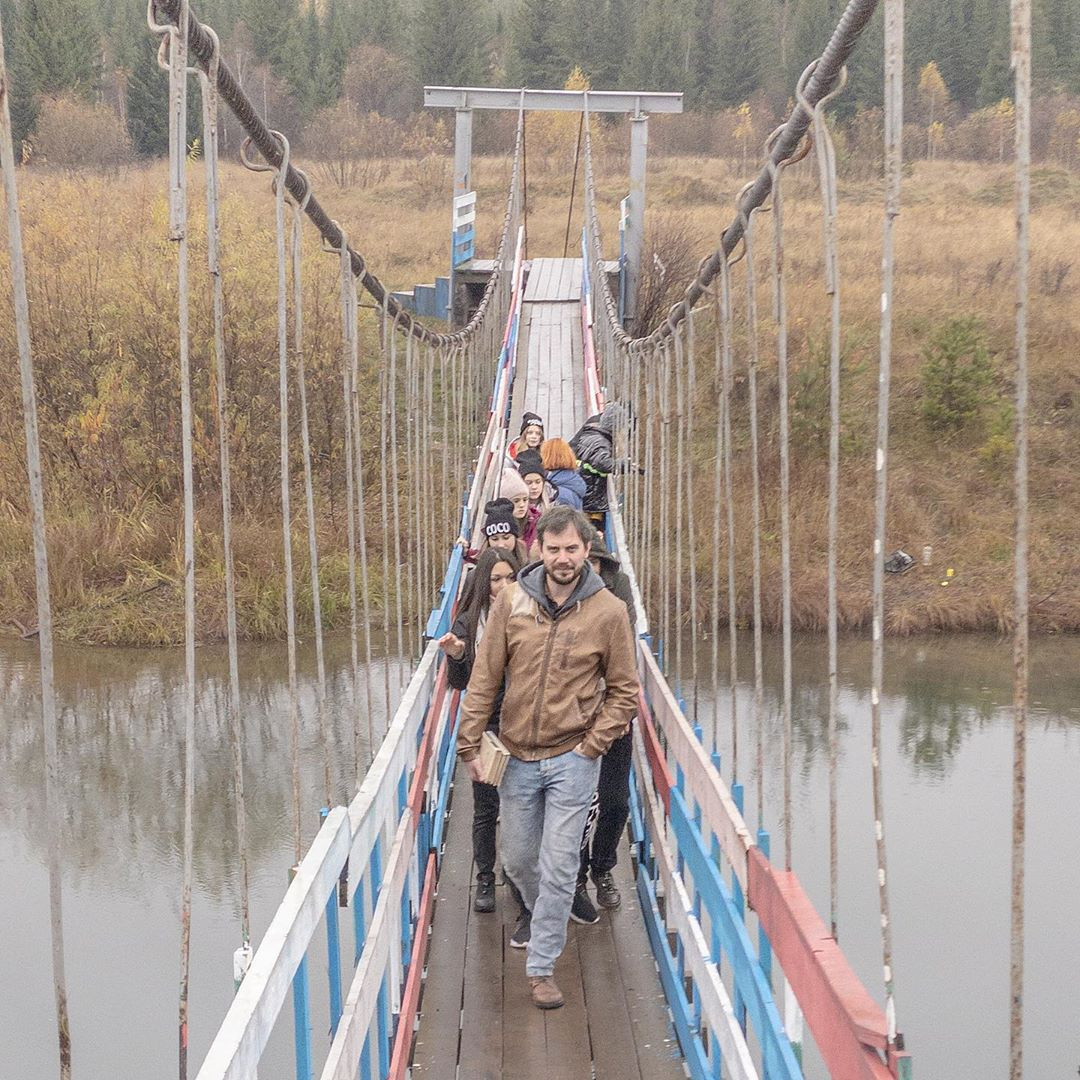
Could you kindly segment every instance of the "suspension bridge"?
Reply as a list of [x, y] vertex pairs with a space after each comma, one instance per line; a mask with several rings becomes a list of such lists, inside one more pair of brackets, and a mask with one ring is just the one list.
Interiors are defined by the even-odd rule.
[[[871, 772], [884, 975], [879, 996], [856, 977], [836, 939], [836, 497], [839, 453], [840, 259], [837, 247], [836, 161], [825, 113], [877, 0], [850, 0], [823, 54], [805, 69], [790, 116], [769, 138], [763, 170], [739, 194], [718, 249], [705, 258], [682, 299], [655, 328], [634, 323], [644, 204], [644, 108], [671, 95], [569, 93], [527, 102], [533, 92], [433, 88], [459, 110], [451, 275], [438, 314], [464, 312], [463, 326], [433, 329], [420, 321], [416, 291], [391, 294], [320, 202], [282, 134], [268, 128], [221, 57], [213, 31], [182, 0], [159, 0], [148, 9], [169, 73], [169, 237], [176, 242], [183, 417], [186, 713], [179, 1076], [187, 1077], [194, 750], [197, 736], [195, 681], [194, 495], [188, 280], [187, 80], [200, 84], [206, 177], [206, 272], [212, 285], [238, 849], [245, 851], [242, 725], [230, 535], [228, 387], [219, 253], [217, 111], [223, 101], [249, 138], [242, 156], [272, 180], [276, 258], [282, 505], [292, 740], [297, 746], [295, 593], [291, 533], [290, 409], [299, 409], [321, 699], [326, 699], [305, 373], [300, 230], [313, 226], [341, 267], [341, 395], [348, 526], [356, 784], [337, 800], [327, 771], [320, 828], [305, 842], [299, 784], [294, 784], [295, 867], [279, 908], [257, 943], [248, 920], [247, 869], [234, 967], [238, 990], [197, 1071], [200, 1080], [280, 1073], [264, 1056], [275, 1031], [291, 1030], [296, 1077], [799, 1077], [810, 1044], [831, 1077], [899, 1080], [913, 1075], [899, 1022], [893, 974], [885, 815], [879, 754], [894, 226], [900, 207], [904, 9], [900, 0], [885, 0], [885, 202], [875, 500]], [[610, 477], [609, 543], [630, 576], [637, 606], [637, 661], [643, 687], [634, 726], [630, 825], [617, 872], [627, 902], [598, 927], [574, 929], [558, 970], [569, 1006], [541, 1014], [528, 1001], [520, 955], [506, 948], [510, 930], [501, 916], [478, 916], [471, 908], [470, 808], [455, 752], [459, 705], [434, 641], [449, 628], [484, 505], [497, 490], [510, 435], [526, 410], [567, 438], [609, 402], [622, 402], [636, 420], [621, 437], [625, 454], [644, 470]], [[814, 153], [822, 198], [825, 289], [830, 299], [829, 738], [831, 779], [830, 910], [823, 920], [793, 872], [789, 418], [782, 170]], [[51, 914], [61, 1076], [78, 1074], [78, 1047], [71, 1047], [59, 867], [55, 713], [42, 473], [35, 408], [28, 311], [7, 98], [3, 97], [1, 140], [33, 511], [50, 831]], [[1011, 1077], [1022, 1075], [1023, 724], [1026, 716], [1026, 287], [1030, 4], [1013, 0], [1017, 114], [1017, 626]], [[780, 746], [765, 745], [762, 688], [756, 216], [771, 211], [773, 310], [779, 394], [784, 681]], [[550, 106], [582, 114], [585, 220], [574, 257], [526, 257], [523, 228], [525, 111]], [[687, 609], [695, 636], [710, 602], [710, 626], [735, 625], [736, 544], [753, 549], [754, 713], [740, 716], [734, 690], [740, 657], [732, 634], [728, 657], [712, 641], [713, 716], [686, 704], [674, 675], [684, 671], [680, 630]], [[475, 198], [469, 199], [471, 107], [517, 107], [517, 135], [500, 237], [474, 304], [464, 284], [475, 260]], [[619, 260], [606, 257], [593, 164], [591, 114], [607, 108], [631, 111], [637, 133]], [[379, 492], [361, 438], [358, 289], [375, 301], [379, 333]], [[696, 506], [686, 415], [699, 379], [718, 387], [710, 521], [686, 509]], [[737, 538], [731, 476], [736, 351], [744, 351], [751, 440], [753, 534]], [[407, 677], [387, 662], [375, 685], [365, 500], [382, 507], [385, 648], [419, 655]], [[782, 754], [784, 785], [780, 850], [762, 826], [747, 824], [745, 776], [757, 781], [752, 803], [761, 818], [765, 754]], [[428, 474], [422, 498], [405, 505], [400, 496], [403, 459], [443, 446], [441, 488]], [[699, 582], [690, 556], [702, 539], [728, 554]], [[750, 330], [744, 350], [735, 348], [734, 311], [741, 304]], [[433, 534], [430, 507], [451, 524], [446, 538]], [[374, 697], [385, 702], [385, 731], [373, 730]], [[729, 760], [721, 759], [720, 726], [727, 728]]]

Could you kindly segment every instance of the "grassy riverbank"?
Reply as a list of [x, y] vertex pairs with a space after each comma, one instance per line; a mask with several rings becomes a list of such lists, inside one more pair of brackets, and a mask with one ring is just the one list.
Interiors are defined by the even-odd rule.
[[[50, 516], [53, 589], [59, 635], [68, 640], [122, 644], [175, 642], [182, 628], [174, 265], [166, 228], [164, 165], [105, 179], [26, 171], [21, 177]], [[888, 545], [920, 557], [924, 544], [933, 548], [932, 565], [889, 580], [889, 630], [1001, 630], [1009, 625], [1012, 583], [1012, 187], [1008, 167], [918, 162], [905, 183], [905, 206], [899, 227]], [[1038, 169], [1034, 183], [1031, 349], [1032, 617], [1039, 631], [1080, 630], [1080, 490], [1074, 474], [1080, 428], [1080, 264], [1080, 176]], [[226, 167], [223, 246], [234, 428], [236, 541], [241, 633], [250, 639], [283, 633], [280, 524], [277, 495], [276, 335], [271, 197], [264, 177]], [[800, 628], [824, 627], [827, 439], [827, 299], [823, 289], [819, 202], [809, 161], [784, 178], [792, 368], [794, 608]], [[881, 198], [876, 180], [841, 183], [840, 231], [845, 353], [842, 492], [841, 611], [845, 627], [865, 626], [869, 611]], [[304, 261], [307, 350], [326, 622], [348, 623], [338, 369], [337, 263], [307, 235]], [[389, 286], [408, 287], [444, 269], [447, 204], [440, 183], [417, 181], [415, 162], [400, 162], [376, 185], [344, 191], [320, 185], [321, 198]], [[657, 311], [670, 302], [727, 223], [741, 178], [734, 162], [655, 157], [648, 178], [650, 225], [666, 274], [651, 281]], [[0, 371], [0, 553], [0, 633], [35, 622], [16, 365]], [[201, 496], [198, 541], [200, 635], [216, 639], [224, 629], [209, 350], [209, 293], [201, 270], [195, 297], [196, 462]], [[759, 225], [766, 618], [774, 626], [779, 615], [776, 388], [767, 266], [772, 227], [766, 214]], [[987, 357], [974, 408], [959, 425], [934, 426], [927, 418], [926, 362], [953, 320], [972, 320]], [[711, 581], [715, 393], [709, 335], [692, 425], [700, 579]], [[371, 474], [368, 520], [375, 605], [380, 604], [383, 532], [378, 490], [378, 350], [371, 312], [363, 313], [363, 441]], [[545, 168], [529, 156], [529, 252], [562, 254], [570, 185], [562, 161]], [[749, 616], [749, 482], [744, 379], [739, 375], [734, 398], [740, 620]], [[508, 164], [503, 158], [477, 161], [480, 252], [488, 255], [500, 225]], [[611, 154], [600, 180], [608, 248], [614, 250], [617, 203], [625, 189], [624, 163]], [[293, 504], [302, 629], [311, 623], [299, 456]], [[744, 372], [743, 267], [736, 269], [737, 371]], [[14, 357], [12, 321], [0, 319], [0, 353]], [[0, 273], [0, 304], [10, 311], [9, 276]], [[423, 523], [446, 512], [425, 506]]]

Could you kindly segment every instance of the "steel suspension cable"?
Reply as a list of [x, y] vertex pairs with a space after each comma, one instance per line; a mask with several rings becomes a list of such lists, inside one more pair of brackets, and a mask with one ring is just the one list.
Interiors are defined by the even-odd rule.
[[694, 423], [697, 411], [694, 405], [696, 394], [695, 330], [692, 318], [686, 325], [687, 389], [687, 421], [689, 449], [686, 464], [686, 489], [691, 628], [691, 644], [692, 715], [694, 724], [698, 725], [699, 674], [698, 649], [699, 631], [697, 553], [694, 509], [696, 505], [694, 490]]
[[72, 1052], [66, 980], [63, 917], [63, 892], [61, 866], [62, 792], [55, 695], [52, 622], [43, 483], [26, 274], [18, 196], [2, 23], [0, 23], [0, 162], [6, 202], [7, 229], [19, 367], [28, 483], [31, 502], [44, 756], [44, 795], [48, 845], [48, 870], [53, 986], [61, 1080], [70, 1080], [72, 1073]]
[[837, 226], [838, 205], [836, 156], [832, 136], [824, 115], [825, 105], [846, 85], [846, 68], [835, 90], [811, 107], [805, 98], [804, 87], [815, 65], [811, 64], [804, 72], [797, 88], [798, 101], [811, 113], [823, 208], [823, 235], [825, 288], [830, 302], [829, 414], [828, 537], [827, 575], [828, 579], [828, 745], [830, 924], [832, 936], [838, 940], [838, 813], [837, 798], [838, 776], [838, 592], [837, 569], [840, 444], [841, 319]]
[[303, 338], [302, 249], [303, 203], [291, 202], [292, 212], [291, 254], [292, 260], [294, 350], [297, 388], [299, 395], [306, 517], [309, 553], [317, 679], [316, 684], [316, 701], [320, 739], [323, 750], [325, 807], [333, 806], [329, 728], [327, 712], [327, 691], [317, 534]]
[[685, 391], [683, 334], [679, 332], [673, 337], [674, 351], [675, 386], [676, 459], [675, 464], [675, 563], [674, 572], [675, 582], [673, 614], [674, 632], [676, 685], [681, 689], [684, 679], [684, 671], [682, 666], [683, 612], [683, 547], [684, 533], [683, 524], [686, 507], [684, 480], [685, 472]]
[[783, 816], [785, 870], [792, 870], [792, 747], [793, 735], [792, 696], [791, 556], [790, 547], [790, 486], [788, 348], [787, 307], [784, 268], [783, 212], [780, 179], [781, 164], [770, 164], [773, 171], [772, 185], [774, 237], [773, 252], [774, 316], [777, 333], [777, 361], [778, 365], [781, 549], [782, 691], [783, 757]]
[[249, 862], [243, 772], [243, 736], [241, 714], [234, 554], [232, 536], [232, 508], [230, 432], [228, 417], [228, 393], [224, 325], [224, 302], [220, 255], [218, 111], [216, 81], [220, 50], [216, 34], [209, 28], [215, 50], [207, 72], [199, 72], [202, 103], [207, 225], [207, 262], [213, 295], [214, 361], [217, 404], [216, 414], [222, 511], [222, 535], [226, 608], [226, 631], [229, 680], [228, 719], [232, 757], [241, 904], [241, 945], [234, 957], [234, 981], [238, 987], [250, 963], [253, 953], [250, 938]]
[[[635, 339], [618, 323], [617, 310], [608, 284], [601, 276], [597, 282], [609, 317], [609, 332], [616, 341], [626, 343], [636, 340], [648, 340], [655, 343], [670, 338], [678, 324], [685, 320], [718, 274], [721, 262], [734, 253], [742, 237], [747, 217], [751, 211], [763, 206], [770, 195], [775, 168], [783, 162], [791, 162], [810, 125], [811, 119], [800, 104], [796, 104], [786, 122], [778, 128], [770, 149], [769, 159], [756, 178], [743, 189], [738, 201], [736, 217], [723, 232], [720, 246], [703, 260], [694, 279], [663, 321], [648, 334]], [[811, 107], [833, 89], [840, 77], [841, 71], [879, 4], [879, 0], [849, 0], [805, 88], [805, 96]], [[602, 260], [602, 248], [598, 226], [594, 217], [591, 224], [595, 237], [595, 251]], [[592, 185], [587, 163], [586, 184]], [[586, 118], [586, 144], [588, 148], [588, 118]]]
[[881, 701], [884, 661], [884, 559], [887, 501], [887, 480], [892, 334], [893, 293], [895, 270], [895, 222], [900, 212], [902, 168], [904, 40], [904, 0], [885, 0], [885, 194], [883, 224], [882, 282], [876, 454], [875, 519], [873, 565], [872, 683], [871, 688], [871, 770], [886, 1007], [886, 1019], [890, 1044], [897, 1038], [892, 957], [892, 936], [888, 888], [881, 743]]
[[180, 964], [178, 1023], [178, 1071], [180, 1080], [187, 1079], [191, 913], [194, 861], [194, 830], [193, 819], [195, 748], [195, 592], [193, 414], [190, 378], [190, 347], [188, 278], [189, 258], [187, 227], [187, 85], [188, 65], [187, 0], [182, 0], [180, 27], [157, 27], [153, 19], [153, 5], [147, 10], [150, 29], [163, 33], [161, 49], [168, 50], [169, 93], [169, 239], [177, 242], [177, 278], [183, 496], [184, 568], [184, 637], [185, 673], [184, 718], [185, 742]]
[[341, 360], [343, 407], [343, 442], [345, 474], [348, 555], [347, 559], [350, 620], [350, 655], [352, 674], [352, 689], [354, 773], [355, 788], [359, 788], [362, 778], [360, 707], [359, 635], [357, 598], [355, 493], [354, 474], [354, 435], [352, 399], [352, 358], [354, 346], [353, 335], [356, 328], [353, 320], [352, 301], [355, 297], [355, 289], [344, 230], [343, 243], [338, 253], [340, 260], [340, 301], [342, 321], [342, 356]]
[[[273, 131], [259, 116], [254, 105], [244, 92], [238, 79], [226, 63], [219, 62], [217, 84], [221, 99], [229, 106], [254, 146], [258, 148], [270, 168], [276, 172], [284, 166], [285, 186], [294, 199], [301, 202], [307, 197], [305, 213], [320, 232], [329, 249], [336, 250], [341, 246], [341, 228], [328, 215], [312, 192], [311, 184], [301, 171], [283, 159], [282, 147]], [[469, 340], [483, 323], [488, 307], [488, 296], [493, 293], [500, 275], [498, 269], [494, 272], [474, 317], [462, 330], [449, 334], [433, 332], [405, 311], [368, 267], [362, 255], [350, 248], [350, 258], [355, 276], [377, 304], [386, 306], [409, 335], [434, 343]], [[208, 27], [201, 24], [189, 7], [188, 0], [153, 0], [155, 7], [175, 25], [183, 19], [187, 23], [190, 54], [205, 71], [213, 55], [213, 43]]]
[[722, 404], [721, 417], [723, 452], [723, 497], [726, 514], [727, 580], [729, 656], [729, 677], [732, 771], [733, 783], [738, 781], [739, 745], [739, 733], [737, 699], [738, 674], [737, 657], [738, 650], [737, 631], [734, 497], [732, 473], [732, 446], [731, 401], [733, 389], [732, 319], [730, 265], [726, 260], [721, 265], [720, 302], [720, 316], [723, 328], [722, 371]]
[[746, 285], [748, 336], [748, 361], [747, 365], [750, 435], [752, 526], [752, 597], [754, 682], [753, 703], [755, 738], [755, 767], [759, 829], [764, 831], [764, 691], [761, 556], [761, 500], [757, 378], [759, 343], [754, 229], [756, 210], [747, 214], [743, 223], [745, 247]]
[[395, 569], [395, 607], [397, 626], [397, 644], [399, 692], [403, 690], [406, 680], [404, 629], [402, 573], [401, 499], [398, 443], [399, 439], [397, 416], [398, 382], [398, 363], [397, 318], [395, 317], [390, 340], [389, 411], [391, 459]]
[[[721, 616], [720, 595], [720, 561], [718, 555], [721, 548], [722, 534], [722, 506], [724, 483], [722, 464], [725, 446], [725, 429], [721, 419], [715, 424], [715, 456], [713, 500], [712, 577], [712, 606], [711, 675], [713, 702], [713, 746], [719, 747], [720, 717], [719, 634]], [[723, 355], [728, 343], [726, 337], [727, 331], [719, 294], [715, 294], [715, 305], [713, 385], [722, 414], [724, 389], [723, 376]]]
[[389, 409], [388, 369], [389, 329], [387, 325], [387, 309], [384, 304], [380, 311], [380, 471], [382, 534], [381, 538], [383, 579], [382, 584], [385, 713], [384, 732], [388, 726], [393, 715], [390, 684], [390, 607], [389, 502], [390, 498], [388, 469], [389, 465], [388, 423]]
[[[372, 681], [373, 673], [373, 655], [371, 633], [371, 594], [367, 539], [367, 525], [363, 444], [359, 404], [359, 308], [355, 282], [349, 265], [348, 272], [349, 284], [350, 354], [349, 361], [350, 381], [350, 409], [354, 436], [353, 453], [350, 468], [353, 473], [356, 502], [356, 540], [360, 555], [360, 583], [363, 613], [365, 675], [364, 679], [368, 742], [368, 764], [375, 756], [375, 743]], [[348, 262], [346, 244], [343, 262]], [[357, 789], [361, 779], [358, 766]]]
[[1016, 314], [1016, 371], [1015, 572], [1013, 664], [1013, 752], [1010, 933], [1010, 1080], [1021, 1080], [1023, 1073], [1024, 898], [1026, 814], [1026, 737], [1028, 706], [1029, 589], [1028, 422], [1028, 325], [1030, 250], [1031, 86], [1032, 0], [1011, 0], [1011, 40], [1015, 87], [1016, 257], [1017, 279]]
[[300, 733], [298, 695], [294, 568], [293, 564], [290, 486], [289, 410], [288, 406], [289, 360], [287, 313], [288, 301], [285, 208], [286, 187], [284, 182], [288, 167], [289, 145], [284, 136], [279, 134], [283, 145], [282, 167], [277, 172], [275, 187], [275, 219], [278, 268], [279, 424], [280, 470], [280, 493], [282, 508], [282, 528], [285, 594], [293, 814], [294, 845], [296, 864], [300, 862], [302, 854], [300, 796]]

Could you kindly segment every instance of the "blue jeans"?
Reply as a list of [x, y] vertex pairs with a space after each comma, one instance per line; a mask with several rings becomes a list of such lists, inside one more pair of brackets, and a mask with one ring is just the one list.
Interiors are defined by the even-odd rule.
[[526, 957], [526, 971], [529, 976], [550, 976], [565, 945], [568, 921], [577, 879], [581, 838], [591, 798], [597, 787], [601, 763], [573, 751], [539, 761], [522, 761], [511, 756], [500, 787], [502, 861], [505, 873], [517, 885], [525, 905], [532, 913], [531, 934]]

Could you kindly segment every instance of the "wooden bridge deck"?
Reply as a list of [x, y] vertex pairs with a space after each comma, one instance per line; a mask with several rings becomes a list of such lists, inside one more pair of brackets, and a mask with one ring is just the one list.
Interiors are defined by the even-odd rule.
[[[682, 1080], [686, 1076], [638, 903], [628, 843], [623, 847], [615, 874], [624, 899], [620, 910], [602, 913], [598, 924], [584, 927], [570, 922], [567, 945], [554, 974], [567, 1002], [560, 1010], [540, 1011], [531, 1004], [525, 972], [525, 951], [509, 947], [518, 909], [507, 888], [499, 882], [495, 913], [479, 915], [472, 911], [474, 881], [471, 845], [472, 795], [466, 773], [458, 768], [436, 901], [411, 1075], [426, 1080]], [[543, 415], [547, 435], [570, 438], [584, 421], [584, 373], [580, 316], [581, 260], [534, 260], [523, 301], [510, 432], [516, 436], [525, 409]]]
[[505, 885], [497, 885], [497, 908], [491, 915], [472, 912], [473, 875], [471, 845], [472, 795], [466, 772], [458, 768], [445, 851], [438, 887], [411, 1075], [429, 1080], [681, 1080], [685, 1075], [637, 899], [628, 844], [622, 849], [616, 874], [624, 904], [589, 927], [571, 923], [566, 947], [554, 975], [567, 1000], [564, 1008], [544, 1012], [531, 1005], [525, 973], [525, 951], [509, 947], [518, 908]]
[[523, 412], [532, 410], [544, 418], [546, 436], [571, 439], [586, 418], [584, 403], [584, 366], [580, 314], [582, 280], [580, 259], [533, 259], [524, 294], [519, 331], [517, 371], [514, 384], [510, 426], [510, 437], [517, 437]]

